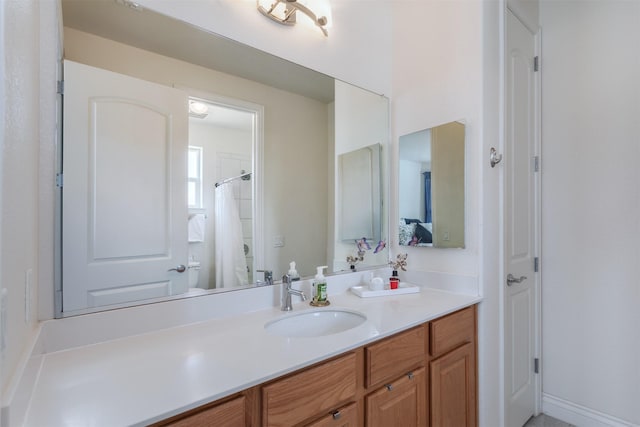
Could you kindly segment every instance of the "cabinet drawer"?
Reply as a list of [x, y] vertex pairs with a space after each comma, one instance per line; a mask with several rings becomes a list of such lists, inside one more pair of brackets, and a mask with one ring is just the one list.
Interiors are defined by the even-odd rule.
[[388, 380], [403, 374], [408, 370], [421, 365], [424, 360], [426, 343], [426, 329], [422, 326], [398, 334], [392, 337], [375, 344], [369, 346], [365, 348], [366, 360], [366, 386], [369, 387], [378, 384], [384, 380]]
[[339, 407], [339, 405], [355, 397], [357, 384], [356, 373], [356, 357], [354, 353], [350, 353], [337, 359], [305, 370], [301, 372], [263, 387], [262, 391], [263, 413], [263, 425], [274, 426], [292, 426], [310, 418]]
[[222, 427], [245, 427], [245, 397], [241, 396], [232, 400], [208, 408], [193, 412], [189, 412], [185, 417], [162, 425], [170, 427], [195, 427], [211, 425]]
[[352, 403], [323, 417], [308, 425], [305, 427], [358, 427], [358, 416], [356, 403]]
[[437, 357], [463, 344], [473, 341], [475, 332], [475, 311], [473, 306], [467, 308], [430, 322], [430, 353], [433, 357]]

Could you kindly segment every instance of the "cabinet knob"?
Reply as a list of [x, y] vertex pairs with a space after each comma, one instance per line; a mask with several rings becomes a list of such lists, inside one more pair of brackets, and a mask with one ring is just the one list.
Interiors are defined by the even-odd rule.
[[332, 415], [333, 419], [336, 420], [340, 419], [341, 418], [341, 414], [340, 411], [335, 411]]
[[407, 375], [407, 377], [411, 380], [415, 379], [414, 378], [414, 376], [413, 372], [409, 372]]
[[388, 391], [392, 391], [393, 387], [392, 384], [386, 384], [385, 387], [386, 387]]

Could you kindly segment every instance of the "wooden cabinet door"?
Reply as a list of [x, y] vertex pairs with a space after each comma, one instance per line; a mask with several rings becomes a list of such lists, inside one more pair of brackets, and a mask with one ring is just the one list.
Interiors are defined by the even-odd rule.
[[410, 375], [406, 375], [374, 392], [366, 397], [366, 427], [427, 427], [427, 410], [426, 387], [427, 382], [426, 369], [422, 367], [413, 371]]
[[342, 408], [341, 408], [333, 413], [327, 415], [312, 423], [307, 425], [306, 427], [359, 427], [358, 418], [357, 403], [352, 403]]
[[435, 360], [430, 363], [431, 377], [431, 427], [473, 427], [477, 426], [476, 405], [476, 374], [474, 345], [469, 343]]

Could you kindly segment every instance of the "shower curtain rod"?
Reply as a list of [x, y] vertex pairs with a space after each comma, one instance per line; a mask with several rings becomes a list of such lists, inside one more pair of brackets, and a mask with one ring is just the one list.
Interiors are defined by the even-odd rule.
[[245, 180], [249, 180], [251, 175], [251, 172], [244, 173], [242, 170], [242, 174], [237, 176], [225, 179], [219, 182], [215, 183], [216, 188], [221, 185], [239, 179]]

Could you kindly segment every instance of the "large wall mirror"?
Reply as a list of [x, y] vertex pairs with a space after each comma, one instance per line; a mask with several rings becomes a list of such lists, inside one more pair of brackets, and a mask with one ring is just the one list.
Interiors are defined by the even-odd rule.
[[401, 136], [399, 140], [399, 217], [398, 232], [399, 244], [405, 246], [447, 248], [465, 248], [465, 125], [459, 122], [452, 122], [442, 125]]
[[[62, 171], [62, 280], [56, 291], [62, 295], [55, 314], [59, 317], [207, 293], [244, 289], [265, 283], [263, 270], [271, 270], [276, 281], [288, 271], [293, 261], [302, 277], [314, 275], [316, 266], [327, 265], [332, 273], [351, 271], [346, 258], [358, 252], [357, 241], [366, 238], [374, 248], [387, 239], [388, 213], [381, 207], [388, 193], [388, 98], [370, 92], [157, 13], [109, 0], [63, 0], [65, 78]], [[342, 180], [357, 177], [369, 184], [357, 194], [359, 217], [342, 215], [343, 192], [355, 190]], [[357, 267], [386, 265], [387, 250], [368, 251]]]

